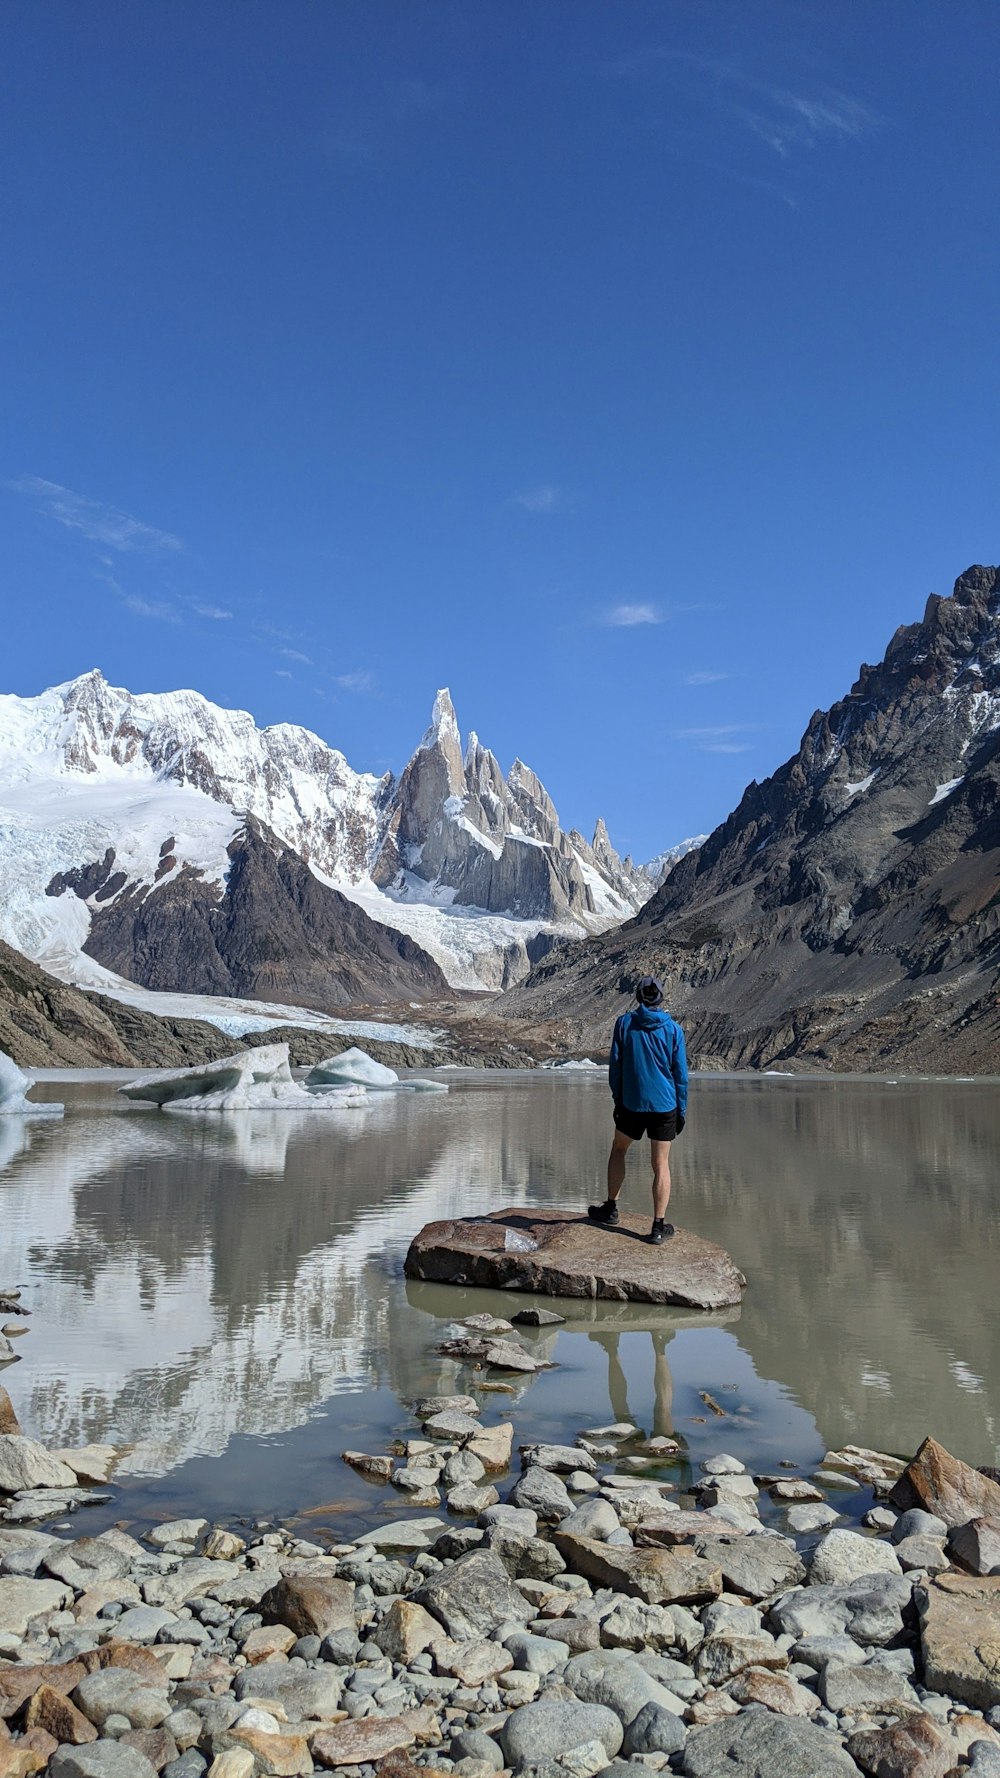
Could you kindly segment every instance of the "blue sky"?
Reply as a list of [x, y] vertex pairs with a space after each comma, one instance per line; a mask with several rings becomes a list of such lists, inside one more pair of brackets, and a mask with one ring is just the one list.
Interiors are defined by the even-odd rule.
[[5, 690], [29, 693], [95, 665], [136, 691], [192, 685], [218, 701], [315, 728], [361, 768], [400, 767], [421, 733], [439, 683], [506, 766], [518, 752], [546, 781], [567, 826], [605, 815], [616, 843], [642, 857], [714, 823], [794, 749], [806, 722], [972, 561], [997, 561], [997, 341], [1000, 337], [996, 5], [615, 0], [261, 0], [172, 0], [171, 6], [12, 0], [5, 9], [1, 495]]

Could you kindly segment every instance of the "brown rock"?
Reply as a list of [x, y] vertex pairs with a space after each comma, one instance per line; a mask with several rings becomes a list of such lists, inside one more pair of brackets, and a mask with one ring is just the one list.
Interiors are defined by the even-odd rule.
[[556, 1619], [544, 1619], [535, 1622], [530, 1626], [532, 1633], [546, 1636], [566, 1643], [572, 1655], [591, 1651], [601, 1647], [600, 1624], [596, 1618], [576, 1615], [569, 1615]]
[[47, 1757], [36, 1748], [24, 1746], [23, 1742], [15, 1744], [11, 1742], [0, 1744], [0, 1778], [30, 1778], [30, 1775], [43, 1770], [47, 1764]]
[[984, 1711], [1000, 1703], [1000, 1576], [977, 1577], [943, 1574], [927, 1582], [920, 1611], [920, 1629], [924, 1668], [924, 1684], [931, 1690], [940, 1691]]
[[276, 1734], [250, 1728], [241, 1729], [238, 1721], [233, 1727], [216, 1736], [214, 1743], [220, 1750], [245, 1750], [253, 1755], [256, 1773], [273, 1775], [277, 1778], [296, 1778], [313, 1772], [314, 1768], [307, 1736], [298, 1733]]
[[377, 1769], [378, 1778], [449, 1778], [442, 1769], [432, 1766], [418, 1766], [403, 1753], [394, 1753], [379, 1762]]
[[133, 1747], [144, 1755], [158, 1772], [178, 1757], [178, 1747], [169, 1731], [161, 1726], [153, 1729], [136, 1729], [130, 1730], [121, 1736], [118, 1744]]
[[16, 1744], [18, 1750], [25, 1750], [30, 1749], [36, 1752], [47, 1762], [58, 1745], [53, 1736], [41, 1728], [33, 1728], [24, 1731]]
[[722, 1589], [722, 1572], [718, 1565], [698, 1557], [663, 1548], [619, 1548], [568, 1533], [556, 1532], [553, 1538], [557, 1548], [572, 1571], [607, 1587], [653, 1604], [694, 1602], [718, 1596]]
[[295, 1631], [282, 1624], [262, 1626], [249, 1633], [242, 1645], [242, 1651], [249, 1665], [256, 1665], [267, 1660], [285, 1658], [295, 1644], [297, 1637]]
[[354, 1584], [337, 1577], [332, 1567], [316, 1560], [287, 1566], [282, 1570], [282, 1579], [262, 1597], [261, 1610], [264, 1616], [293, 1630], [296, 1636], [318, 1635], [322, 1638], [341, 1629], [354, 1629]]
[[96, 1582], [80, 1595], [72, 1608], [74, 1617], [81, 1622], [98, 1616], [104, 1605], [112, 1602], [126, 1604], [139, 1603], [141, 1596], [136, 1582], [123, 1578]]
[[406, 1666], [419, 1654], [440, 1644], [445, 1640], [445, 1632], [440, 1622], [421, 1606], [403, 1597], [394, 1601], [373, 1634], [373, 1639], [386, 1655]]
[[786, 1675], [757, 1667], [751, 1667], [739, 1674], [726, 1688], [729, 1695], [740, 1705], [759, 1704], [776, 1714], [804, 1717], [811, 1715], [818, 1705], [817, 1697], [796, 1681]]
[[413, 1240], [404, 1265], [408, 1277], [521, 1290], [544, 1295], [672, 1303], [708, 1310], [739, 1304], [746, 1281], [724, 1249], [680, 1228], [666, 1247], [657, 1249], [633, 1237], [648, 1234], [648, 1219], [624, 1213], [615, 1232], [560, 1210], [510, 1210], [497, 1211], [488, 1216], [448, 1220], [427, 1224]]
[[30, 1698], [25, 1716], [25, 1725], [30, 1728], [37, 1727], [44, 1729], [60, 1743], [81, 1745], [98, 1739], [97, 1730], [65, 1693], [43, 1683]]
[[13, 1718], [27, 1701], [41, 1686], [48, 1685], [66, 1694], [73, 1690], [87, 1672], [93, 1670], [82, 1660], [75, 1660], [64, 1664], [49, 1663], [29, 1666], [0, 1665], [0, 1717], [7, 1719]]
[[494, 1426], [484, 1428], [470, 1439], [465, 1448], [479, 1458], [488, 1473], [501, 1473], [510, 1466], [514, 1429], [512, 1422], [501, 1422]]
[[946, 1725], [925, 1714], [915, 1714], [889, 1726], [861, 1730], [849, 1737], [845, 1747], [862, 1772], [870, 1778], [949, 1778], [958, 1761], [978, 1739], [1000, 1746], [1000, 1738], [981, 1718], [962, 1715]]
[[948, 1555], [963, 1568], [976, 1575], [986, 1575], [1000, 1572], [1000, 1519], [974, 1518], [967, 1524], [952, 1530], [948, 1540]]
[[110, 1667], [125, 1668], [157, 1684], [163, 1684], [163, 1668], [160, 1660], [152, 1649], [119, 1641], [113, 1641], [81, 1656], [80, 1660], [87, 1672]]
[[415, 1731], [402, 1717], [394, 1718], [367, 1717], [339, 1724], [332, 1728], [322, 1728], [311, 1736], [311, 1747], [314, 1758], [322, 1765], [330, 1768], [365, 1764], [379, 1760], [387, 1755], [413, 1746], [417, 1738]]
[[0, 1435], [22, 1435], [22, 1430], [8, 1392], [4, 1387], [0, 1386]]
[[938, 1516], [950, 1527], [957, 1528], [976, 1518], [1000, 1519], [1000, 1485], [952, 1455], [932, 1438], [927, 1438], [896, 1483], [888, 1497], [892, 1505], [903, 1511], [916, 1506]]

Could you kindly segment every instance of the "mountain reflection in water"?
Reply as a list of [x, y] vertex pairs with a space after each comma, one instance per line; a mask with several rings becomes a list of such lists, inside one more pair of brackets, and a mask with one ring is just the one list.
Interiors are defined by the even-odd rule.
[[[128, 1445], [120, 1476], [147, 1496], [209, 1494], [219, 1510], [285, 1510], [338, 1497], [345, 1511], [400, 1511], [401, 1497], [363, 1488], [338, 1460], [344, 1446], [375, 1449], [412, 1424], [404, 1404], [418, 1392], [467, 1387], [468, 1374], [433, 1350], [452, 1319], [483, 1307], [509, 1313], [517, 1298], [451, 1287], [403, 1284], [400, 1264], [411, 1234], [427, 1220], [525, 1203], [580, 1205], [602, 1195], [610, 1106], [601, 1076], [467, 1073], [444, 1095], [381, 1095], [336, 1119], [283, 1112], [184, 1117], [123, 1107], [111, 1081], [47, 1082], [35, 1094], [64, 1100], [66, 1119], [52, 1125], [0, 1118], [0, 1200], [5, 1232], [4, 1282], [21, 1283], [33, 1320], [5, 1379], [26, 1430], [50, 1444], [108, 1442]], [[827, 1444], [848, 1440], [908, 1452], [928, 1430], [974, 1462], [997, 1461], [1000, 1400], [991, 1321], [998, 1242], [995, 1198], [1000, 1122], [994, 1084], [708, 1077], [695, 1081], [689, 1126], [674, 1150], [674, 1217], [726, 1246], [751, 1280], [741, 1314], [708, 1318], [625, 1304], [564, 1303], [568, 1327], [524, 1334], [556, 1366], [490, 1397], [489, 1418], [511, 1411], [518, 1438], [567, 1438], [606, 1419], [633, 1418], [648, 1432], [675, 1432], [692, 1452], [729, 1448], [748, 1462], [813, 1461]], [[646, 1213], [649, 1163], [637, 1144], [629, 1156], [628, 1202]], [[725, 1407], [725, 1420], [705, 1410], [703, 1390]]]

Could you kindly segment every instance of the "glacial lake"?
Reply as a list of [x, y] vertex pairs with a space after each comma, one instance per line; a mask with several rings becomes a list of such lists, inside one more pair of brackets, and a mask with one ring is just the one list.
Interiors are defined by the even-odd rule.
[[[78, 1528], [191, 1513], [219, 1519], [303, 1516], [303, 1533], [346, 1535], [409, 1510], [404, 1495], [365, 1482], [339, 1460], [343, 1448], [383, 1451], [392, 1438], [418, 1432], [406, 1404], [417, 1394], [469, 1388], [469, 1375], [434, 1350], [460, 1317], [484, 1308], [507, 1315], [529, 1298], [405, 1282], [401, 1265], [411, 1233], [434, 1218], [527, 1203], [581, 1207], [601, 1197], [611, 1120], [603, 1073], [450, 1072], [448, 1094], [378, 1094], [350, 1113], [179, 1115], [135, 1108], [115, 1096], [121, 1074], [43, 1080], [33, 1096], [66, 1103], [61, 1122], [0, 1117], [1, 1285], [19, 1285], [32, 1318], [3, 1377], [26, 1432], [51, 1446], [107, 1442], [127, 1447], [111, 1506], [90, 1508]], [[572, 1440], [579, 1430], [626, 1416], [648, 1432], [673, 1432], [691, 1460], [725, 1448], [756, 1469], [787, 1459], [814, 1467], [828, 1447], [849, 1441], [909, 1455], [928, 1431], [974, 1464], [1000, 1462], [1000, 1376], [996, 1332], [1000, 1099], [997, 1082], [704, 1076], [694, 1081], [688, 1127], [674, 1148], [674, 1219], [725, 1245], [750, 1279], [741, 1311], [713, 1317], [621, 1304], [561, 1303], [568, 1325], [520, 1335], [555, 1367], [482, 1398], [486, 1422], [512, 1417], [516, 1440]], [[626, 1204], [648, 1213], [648, 1158], [638, 1143], [630, 1151]], [[722, 1419], [706, 1408], [705, 1391], [725, 1410]]]

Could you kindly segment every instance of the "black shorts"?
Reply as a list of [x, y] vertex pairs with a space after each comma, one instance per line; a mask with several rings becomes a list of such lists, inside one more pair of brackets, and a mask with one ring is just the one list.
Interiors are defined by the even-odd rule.
[[665, 1112], [634, 1112], [616, 1104], [614, 1111], [614, 1122], [617, 1129], [632, 1139], [638, 1139], [645, 1135], [652, 1141], [673, 1141], [677, 1135], [677, 1110]]

